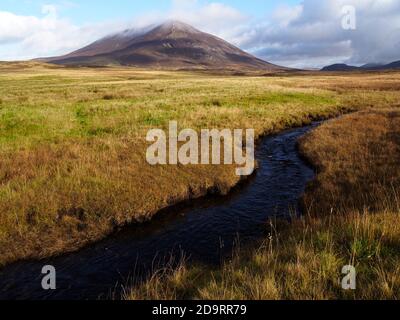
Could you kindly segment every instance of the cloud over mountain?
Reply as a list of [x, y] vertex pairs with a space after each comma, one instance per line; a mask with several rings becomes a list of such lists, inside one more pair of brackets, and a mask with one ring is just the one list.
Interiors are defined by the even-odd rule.
[[187, 24], [175, 20], [171, 20], [148, 30], [137, 31], [128, 29], [122, 32], [105, 37], [83, 48], [63, 56], [41, 59], [46, 62], [57, 64], [73, 66], [106, 66], [115, 65], [132, 66], [157, 69], [178, 70], [220, 70], [236, 72], [257, 71], [270, 72], [287, 71], [287, 69], [266, 62], [251, 55], [223, 40], [210, 34], [205, 33]]

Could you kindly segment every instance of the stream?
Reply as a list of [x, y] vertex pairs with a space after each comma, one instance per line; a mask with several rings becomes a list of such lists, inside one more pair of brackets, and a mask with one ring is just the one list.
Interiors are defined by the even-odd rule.
[[[171, 257], [176, 257], [175, 262], [184, 256], [189, 262], [217, 265], [232, 255], [235, 244], [245, 245], [261, 239], [267, 235], [266, 224], [269, 218], [274, 216], [287, 217], [291, 214], [299, 214], [299, 200], [308, 182], [314, 178], [314, 170], [303, 161], [297, 151], [297, 139], [319, 124], [315, 123], [310, 126], [288, 130], [276, 135], [264, 137], [257, 146], [256, 155], [259, 165], [257, 173], [242, 185], [236, 188], [227, 196], [211, 196], [189, 202], [190, 203], [165, 210], [148, 223], [124, 228], [102, 241], [87, 247], [77, 252], [39, 261], [23, 261], [12, 264], [0, 270], [0, 299], [56, 300], [60, 299], [83, 300], [119, 298], [121, 287], [127, 285], [129, 280], [139, 281], [154, 270], [174, 262]], [[53, 291], [44, 291], [41, 286], [42, 275], [41, 270], [44, 265], [53, 265], [57, 272], [57, 289]]]

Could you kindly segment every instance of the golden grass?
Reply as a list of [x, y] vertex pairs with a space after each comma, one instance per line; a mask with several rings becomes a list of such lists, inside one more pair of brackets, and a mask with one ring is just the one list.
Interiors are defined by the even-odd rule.
[[[268, 239], [259, 248], [248, 253], [244, 251], [237, 255], [232, 262], [228, 263], [220, 270], [213, 270], [200, 266], [181, 266], [176, 270], [167, 270], [155, 275], [152, 279], [128, 292], [126, 298], [130, 300], [170, 299], [253, 300], [279, 300], [284, 299], [295, 300], [362, 299], [400, 299], [399, 237], [400, 231], [398, 226], [399, 212], [382, 212], [378, 215], [355, 213], [341, 218], [335, 217], [329, 219], [299, 220], [288, 226], [279, 226], [279, 231]], [[344, 291], [341, 286], [341, 268], [348, 264], [355, 265], [357, 272], [357, 289], [353, 291]]]
[[[144, 139], [149, 128], [167, 128], [169, 120], [177, 120], [180, 128], [255, 128], [257, 136], [308, 123], [314, 118], [327, 117], [373, 105], [385, 107], [399, 100], [398, 91], [380, 89], [375, 91], [353, 88], [341, 93], [331, 89], [343, 81], [342, 77], [311, 75], [265, 77], [255, 76], [237, 77], [225, 75], [207, 75], [202, 73], [151, 71], [128, 68], [73, 69], [34, 63], [1, 63], [0, 68], [0, 266], [22, 258], [38, 258], [74, 250], [103, 237], [124, 224], [150, 219], [158, 210], [192, 197], [198, 197], [216, 190], [224, 194], [239, 181], [233, 166], [178, 166], [150, 167], [145, 160], [146, 143]], [[374, 85], [378, 75], [355, 75], [348, 79]], [[399, 78], [399, 74], [380, 75], [386, 83]]]
[[[203, 266], [180, 266], [177, 271], [168, 270], [156, 275], [147, 282], [134, 288], [126, 294], [126, 299], [255, 299], [400, 299], [400, 214], [399, 191], [400, 173], [399, 165], [400, 147], [400, 113], [394, 109], [383, 111], [365, 111], [343, 117], [325, 124], [303, 139], [300, 146], [302, 151], [319, 170], [318, 180], [308, 190], [305, 197], [305, 204], [312, 204], [308, 215], [295, 219], [291, 223], [271, 220], [268, 226], [269, 236], [257, 249], [239, 250], [232, 262], [226, 263], [221, 269], [213, 270]], [[342, 267], [349, 264], [355, 266], [357, 271], [357, 289], [352, 292], [341, 288]]]
[[361, 211], [366, 208], [371, 211], [397, 209], [396, 194], [400, 188], [400, 111], [394, 109], [388, 111], [382, 110], [363, 111], [357, 114], [344, 116], [339, 128], [335, 121], [327, 124], [312, 133], [301, 141], [301, 151], [316, 166], [319, 173], [318, 177], [310, 186], [304, 198], [304, 205], [313, 215], [318, 214], [352, 209]]

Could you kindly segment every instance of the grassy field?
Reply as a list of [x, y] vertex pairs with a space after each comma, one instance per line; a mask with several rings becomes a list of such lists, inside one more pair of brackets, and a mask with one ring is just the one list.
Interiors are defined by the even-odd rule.
[[[399, 109], [363, 111], [329, 122], [302, 139], [300, 146], [301, 151], [318, 169], [318, 178], [308, 189], [303, 200], [309, 213], [290, 222], [272, 220], [266, 227], [270, 236], [258, 247], [238, 251], [231, 262], [226, 263], [222, 269], [212, 270], [203, 266], [181, 266], [175, 270], [162, 270], [147, 282], [127, 292], [126, 299], [400, 299], [400, 291], [400, 113]], [[355, 266], [357, 273], [357, 290], [344, 291], [341, 286], [342, 267], [349, 264]]]
[[200, 73], [149, 71], [125, 68], [83, 69], [62, 68], [35, 63], [1, 63], [0, 68], [0, 265], [26, 258], [38, 258], [74, 250], [103, 237], [122, 225], [149, 219], [159, 210], [188, 198], [197, 197], [213, 192], [225, 193], [238, 182], [234, 166], [173, 166], [151, 167], [145, 161], [147, 130], [155, 128], [167, 128], [169, 120], [177, 120], [180, 128], [254, 128], [257, 136], [308, 123], [314, 118], [329, 117], [345, 112], [373, 107], [385, 108], [396, 106], [400, 100], [399, 87], [400, 73], [379, 73], [338, 75], [310, 74], [239, 77], [224, 75], [207, 75]]

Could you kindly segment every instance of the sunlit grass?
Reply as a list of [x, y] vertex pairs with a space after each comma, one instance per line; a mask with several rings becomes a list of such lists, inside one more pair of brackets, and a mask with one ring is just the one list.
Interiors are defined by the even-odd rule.
[[[161, 209], [192, 196], [200, 196], [216, 188], [225, 193], [239, 181], [233, 166], [183, 166], [150, 167], [145, 160], [146, 143], [145, 138], [148, 129], [167, 128], [170, 120], [177, 120], [180, 128], [254, 128], [257, 136], [308, 123], [313, 119], [328, 117], [374, 104], [384, 107], [399, 99], [398, 91], [381, 89], [367, 93], [363, 88], [354, 88], [354, 83], [376, 84], [375, 76], [349, 76], [352, 86], [339, 92], [336, 87], [343, 84], [342, 78], [313, 75], [267, 77], [253, 76], [239, 77], [198, 73], [150, 71], [127, 68], [81, 69], [63, 68], [34, 63], [7, 63], [0, 66], [0, 265], [22, 258], [40, 257], [75, 249], [109, 234], [115, 227], [148, 219]], [[399, 74], [381, 75], [381, 82], [391, 83]]]
[[[400, 189], [400, 113], [397, 108], [384, 111], [370, 111], [349, 115], [321, 126], [302, 140], [300, 147], [303, 153], [319, 170], [318, 179], [309, 188], [305, 197], [306, 214], [289, 222], [273, 219], [264, 227], [269, 235], [259, 246], [240, 248], [232, 260], [219, 269], [202, 266], [181, 265], [178, 269], [164, 270], [145, 282], [126, 291], [126, 298], [135, 300], [150, 299], [238, 299], [242, 300], [277, 299], [400, 299], [400, 205], [399, 201]], [[341, 283], [342, 269], [346, 265], [353, 265], [358, 273], [356, 290], [343, 290]]]

